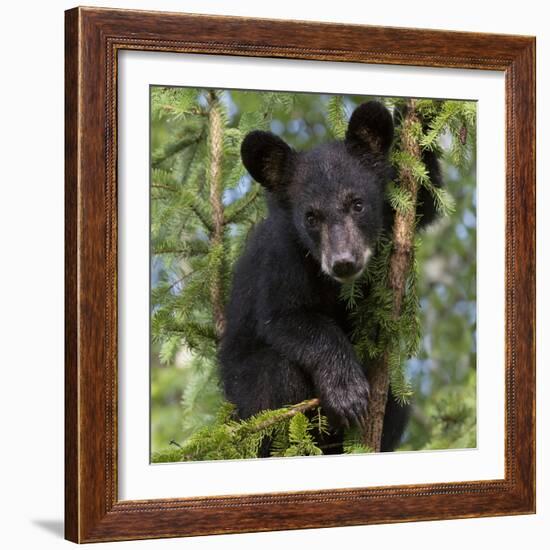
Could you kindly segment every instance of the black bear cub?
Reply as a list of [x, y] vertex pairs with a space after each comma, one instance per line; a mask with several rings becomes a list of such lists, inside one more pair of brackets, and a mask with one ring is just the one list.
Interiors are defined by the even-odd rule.
[[[226, 312], [227, 325], [220, 347], [221, 376], [227, 399], [236, 405], [239, 417], [244, 419], [266, 409], [274, 409], [318, 396], [331, 425], [332, 436], [322, 441], [330, 452], [341, 452], [343, 427], [360, 424], [366, 416], [369, 389], [365, 365], [359, 362], [349, 338], [352, 328], [345, 304], [339, 299], [341, 284], [355, 279], [363, 273], [381, 235], [391, 228], [393, 216], [385, 197], [385, 186], [396, 175], [387, 157], [393, 141], [394, 125], [391, 114], [380, 102], [370, 101], [359, 106], [352, 114], [344, 140], [327, 143], [308, 151], [295, 151], [280, 138], [269, 132], [253, 131], [244, 138], [241, 150], [243, 163], [252, 177], [267, 190], [268, 217], [256, 226], [235, 268], [231, 295]], [[404, 430], [407, 410], [390, 397], [385, 415], [382, 451], [393, 450]], [[419, 214], [424, 225], [434, 218], [434, 206], [424, 189], [419, 196]], [[428, 153], [424, 158], [434, 185], [440, 185], [440, 173], [436, 158]]]

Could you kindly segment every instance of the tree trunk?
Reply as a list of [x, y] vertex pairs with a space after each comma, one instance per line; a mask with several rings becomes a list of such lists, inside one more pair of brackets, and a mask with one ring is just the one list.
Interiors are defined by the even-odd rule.
[[[396, 211], [393, 229], [393, 247], [389, 262], [388, 286], [392, 291], [393, 296], [392, 313], [394, 320], [399, 318], [406, 289], [406, 283], [412, 262], [415, 229], [416, 207], [418, 188], [418, 183], [409, 167], [402, 166], [398, 169], [400, 185], [410, 194], [412, 208]], [[374, 364], [369, 375], [369, 379], [371, 392], [365, 429], [363, 435], [364, 444], [375, 452], [380, 452], [385, 410], [389, 391], [390, 381], [388, 359], [389, 354], [387, 350], [381, 359]], [[401, 130], [401, 149], [416, 159], [421, 160], [421, 149], [413, 130], [420, 122], [416, 107], [416, 100], [408, 99]]]
[[[215, 92], [210, 90], [208, 98], [209, 110], [208, 114], [210, 159], [209, 175], [210, 203], [212, 214], [212, 225], [210, 241], [212, 247], [223, 247], [224, 218], [224, 210], [222, 200], [221, 170], [223, 154], [223, 122], [220, 110], [219, 101]], [[213, 275], [210, 284], [210, 292], [215, 332], [218, 340], [223, 333], [225, 326], [223, 291], [223, 279], [222, 274], [223, 264], [220, 264]]]

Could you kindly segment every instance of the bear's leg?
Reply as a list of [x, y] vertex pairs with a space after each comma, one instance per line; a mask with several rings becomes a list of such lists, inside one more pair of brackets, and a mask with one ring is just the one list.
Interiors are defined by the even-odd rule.
[[410, 405], [401, 405], [395, 398], [390, 390], [389, 390], [384, 419], [381, 446], [381, 452], [388, 452], [392, 451], [399, 445], [407, 424], [410, 414]]
[[[316, 396], [314, 387], [308, 375], [295, 364], [285, 358], [272, 349], [264, 346], [242, 352], [230, 357], [226, 353], [223, 359], [222, 374], [226, 398], [237, 407], [237, 413], [240, 419], [246, 419], [264, 410], [281, 408], [288, 405], [292, 405]], [[259, 456], [264, 457], [269, 456], [271, 441], [265, 441], [261, 448]]]

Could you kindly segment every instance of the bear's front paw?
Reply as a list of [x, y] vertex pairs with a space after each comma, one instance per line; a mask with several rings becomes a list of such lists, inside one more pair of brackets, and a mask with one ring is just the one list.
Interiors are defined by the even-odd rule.
[[360, 427], [364, 426], [367, 414], [367, 407], [370, 393], [368, 381], [362, 372], [357, 372], [347, 378], [347, 380], [336, 384], [321, 391], [321, 406], [325, 409], [329, 419], [347, 428], [354, 424]]

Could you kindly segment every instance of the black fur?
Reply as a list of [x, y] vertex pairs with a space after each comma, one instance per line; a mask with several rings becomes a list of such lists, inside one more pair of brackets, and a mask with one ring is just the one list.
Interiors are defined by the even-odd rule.
[[[334, 452], [341, 452], [342, 427], [361, 423], [365, 418], [369, 393], [365, 367], [357, 358], [349, 339], [351, 324], [345, 306], [339, 299], [341, 283], [337, 279], [357, 276], [364, 268], [364, 263], [382, 233], [391, 227], [392, 213], [385, 200], [385, 185], [395, 175], [387, 157], [393, 139], [393, 120], [387, 109], [381, 103], [369, 102], [358, 107], [351, 116], [345, 141], [328, 143], [306, 152], [295, 152], [278, 137], [266, 132], [251, 132], [242, 143], [242, 160], [252, 176], [267, 189], [269, 214], [254, 230], [235, 269], [231, 296], [226, 311], [227, 325], [220, 349], [221, 375], [227, 399], [236, 405], [239, 417], [246, 418], [262, 410], [276, 408], [318, 396], [333, 428], [333, 435], [323, 443]], [[398, 443], [406, 424], [407, 409], [399, 406], [390, 395], [384, 425], [383, 450], [393, 450]], [[436, 216], [430, 196], [423, 193], [419, 212], [426, 224]], [[440, 185], [440, 173], [436, 158], [426, 158], [434, 184]]]

